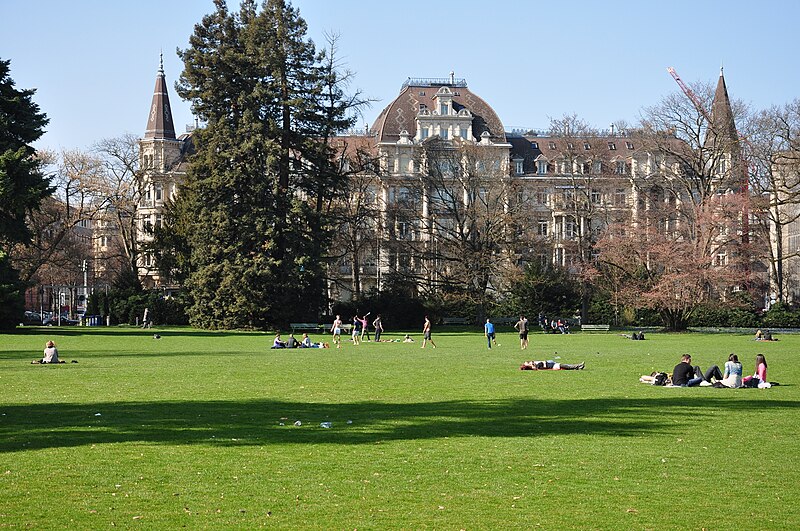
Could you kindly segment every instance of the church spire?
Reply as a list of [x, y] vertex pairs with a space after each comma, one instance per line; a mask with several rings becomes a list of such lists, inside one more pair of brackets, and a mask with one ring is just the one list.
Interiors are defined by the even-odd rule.
[[168, 95], [167, 86], [163, 65], [163, 52], [160, 56], [160, 63], [157, 77], [145, 134], [144, 138], [151, 139], [164, 139], [175, 140], [176, 138], [169, 99]]

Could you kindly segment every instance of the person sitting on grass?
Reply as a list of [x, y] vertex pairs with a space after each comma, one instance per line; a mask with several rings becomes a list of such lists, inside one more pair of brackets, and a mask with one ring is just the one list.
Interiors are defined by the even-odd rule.
[[681, 358], [681, 362], [673, 368], [672, 381], [674, 386], [690, 387], [703, 385], [708, 386], [712, 385], [712, 377], [722, 381], [722, 375], [717, 365], [712, 365], [704, 374], [698, 366], [691, 366], [692, 357], [686, 353]]
[[299, 343], [299, 348], [312, 348], [312, 343], [307, 333], [304, 333], [301, 340], [300, 345]]
[[414, 341], [412, 337], [408, 334], [407, 334], [404, 336], [403, 343], [413, 343]]
[[768, 388], [772, 386], [767, 379], [767, 368], [768, 366], [764, 355], [759, 353], [756, 357], [754, 374], [751, 376], [744, 377], [742, 381], [744, 387], [756, 388], [754, 387], [763, 388]]
[[291, 333], [290, 335], [286, 342], [286, 347], [289, 348], [298, 348], [299, 344], [295, 337]]
[[742, 379], [743, 370], [742, 365], [739, 361], [737, 354], [731, 353], [728, 360], [725, 364], [724, 369], [723, 379], [714, 386], [717, 387], [723, 386], [729, 388], [739, 388], [743, 386]]
[[281, 338], [280, 334], [276, 334], [273, 344], [274, 345], [270, 348], [273, 349], [279, 349], [286, 348], [287, 346], [286, 342], [282, 341]]
[[329, 344], [321, 342], [319, 343], [315, 343], [311, 341], [307, 333], [304, 333], [301, 342], [298, 344], [300, 348], [329, 348]]
[[534, 360], [524, 362], [520, 367], [520, 370], [581, 370], [585, 368], [585, 364], [583, 361], [579, 364], [566, 364], [557, 362], [553, 360], [540, 361]]
[[43, 352], [43, 356], [41, 360], [35, 360], [31, 363], [36, 364], [54, 364], [65, 363], [59, 360], [58, 353], [55, 343], [51, 340], [46, 342], [46, 346]]

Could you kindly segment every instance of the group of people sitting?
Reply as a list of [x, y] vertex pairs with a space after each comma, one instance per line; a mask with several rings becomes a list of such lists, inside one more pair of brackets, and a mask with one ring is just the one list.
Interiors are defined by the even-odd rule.
[[688, 354], [683, 355], [679, 364], [675, 366], [671, 374], [655, 372], [650, 375], [645, 375], [640, 378], [640, 382], [656, 385], [666, 385], [686, 387], [701, 386], [710, 386], [720, 388], [768, 388], [774, 385], [767, 380], [767, 363], [764, 354], [758, 354], [756, 357], [754, 374], [743, 377], [743, 367], [736, 354], [731, 353], [724, 367], [724, 374], [717, 365], [712, 365], [704, 373], [700, 367], [692, 364], [692, 357]]
[[755, 341], [778, 341], [778, 339], [774, 338], [770, 330], [766, 329], [763, 333], [759, 328], [755, 334]]
[[640, 331], [641, 332], [634, 332], [630, 335], [626, 334], [622, 334], [623, 337], [633, 340], [645, 340], [645, 335], [644, 333]]
[[570, 326], [568, 321], [560, 319], [549, 319], [543, 315], [539, 315], [539, 324], [544, 333], [563, 334], [570, 334]]
[[283, 341], [280, 334], [276, 335], [271, 349], [296, 348], [329, 348], [329, 343], [318, 342], [320, 343], [312, 342], [307, 333], [304, 333], [301, 341], [297, 341], [293, 334], [290, 334], [288, 340]]

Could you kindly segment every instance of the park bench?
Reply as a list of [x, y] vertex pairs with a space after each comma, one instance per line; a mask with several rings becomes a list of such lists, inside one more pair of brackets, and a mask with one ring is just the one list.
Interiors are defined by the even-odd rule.
[[293, 334], [297, 331], [317, 331], [323, 326], [317, 323], [313, 323], [307, 322], [309, 323], [289, 323]]
[[462, 317], [445, 317], [441, 320], [443, 325], [465, 325], [470, 324], [470, 319]]
[[611, 326], [607, 324], [581, 324], [581, 331], [592, 332], [608, 332]]

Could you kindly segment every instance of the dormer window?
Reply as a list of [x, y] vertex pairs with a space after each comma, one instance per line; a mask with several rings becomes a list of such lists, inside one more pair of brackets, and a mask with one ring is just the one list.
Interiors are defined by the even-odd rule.
[[537, 162], [537, 174], [541, 175], [545, 175], [547, 172], [547, 161], [541, 160]]
[[530, 144], [532, 149], [539, 149], [538, 142], [532, 141]]
[[448, 115], [449, 113], [448, 109], [448, 105], [445, 103], [440, 103], [440, 115]]
[[518, 176], [524, 173], [524, 164], [522, 160], [519, 160], [515, 161], [515, 172]]
[[608, 146], [609, 150], [616, 150], [616, 146], [614, 142], [608, 142]]
[[588, 142], [584, 142], [584, 150], [590, 150], [590, 144]]
[[615, 170], [615, 174], [622, 175], [626, 174], [626, 165], [625, 161], [617, 161], [616, 164]]
[[551, 141], [549, 143], [549, 149], [553, 150], [556, 149], [556, 145], [555, 142]]
[[573, 148], [574, 150], [574, 146], [573, 143], [569, 142], [567, 144], [568, 149], [572, 150]]
[[626, 145], [627, 149], [632, 150], [634, 149], [634, 147], [632, 143], [628, 141], [626, 141]]

